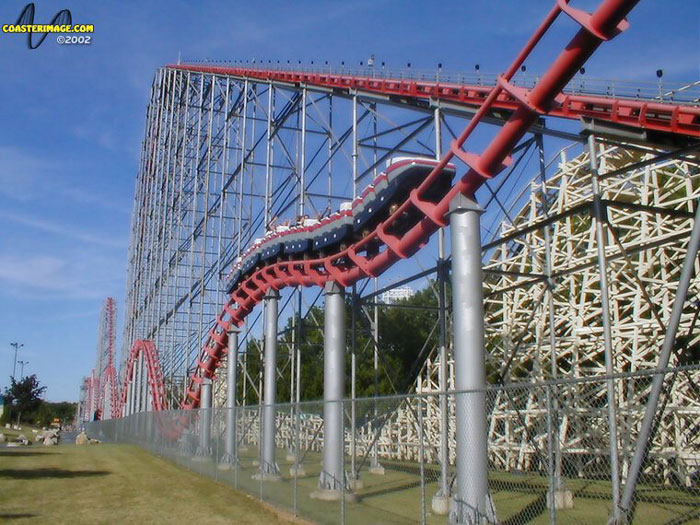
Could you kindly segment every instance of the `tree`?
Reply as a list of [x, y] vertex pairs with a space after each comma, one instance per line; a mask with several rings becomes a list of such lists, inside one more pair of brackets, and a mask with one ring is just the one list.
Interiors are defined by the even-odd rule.
[[41, 426], [49, 426], [55, 419], [59, 419], [63, 425], [70, 422], [74, 419], [77, 409], [77, 403], [69, 402], [51, 402], [41, 401], [39, 407], [29, 416], [25, 417], [25, 420], [33, 422]]
[[10, 413], [17, 414], [21, 417], [23, 413], [25, 420], [29, 420], [32, 414], [38, 409], [42, 402], [41, 396], [46, 390], [46, 386], [41, 386], [35, 374], [25, 377], [18, 381], [11, 377], [11, 386], [5, 389], [4, 399], [6, 404], [10, 409]]

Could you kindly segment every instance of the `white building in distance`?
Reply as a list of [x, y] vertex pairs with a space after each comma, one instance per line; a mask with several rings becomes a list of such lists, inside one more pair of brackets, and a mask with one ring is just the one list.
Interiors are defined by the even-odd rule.
[[387, 291], [381, 294], [381, 300], [383, 303], [392, 304], [400, 300], [410, 299], [415, 293], [411, 288], [406, 286], [402, 286]]

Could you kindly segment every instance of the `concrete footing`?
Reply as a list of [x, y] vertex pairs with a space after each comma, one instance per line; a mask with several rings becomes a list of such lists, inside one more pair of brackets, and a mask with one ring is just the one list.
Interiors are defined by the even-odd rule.
[[296, 468], [293, 464], [289, 469], [290, 476], [295, 477], [301, 477], [306, 476], [306, 472], [304, 467], [301, 465], [296, 466]]
[[[571, 491], [567, 489], [559, 489], [554, 491], [554, 508], [557, 510], [563, 510], [570, 509], [574, 508], [573, 495]], [[551, 508], [551, 495], [548, 491], [547, 496], [547, 506]]]
[[273, 482], [277, 482], [281, 480], [281, 476], [279, 474], [267, 473], [259, 472], [251, 476], [253, 480], [260, 481]]
[[384, 467], [378, 464], [377, 465], [369, 468], [369, 473], [375, 475], [385, 475], [385, 471]]
[[449, 513], [451, 500], [450, 496], [446, 496], [439, 493], [434, 495], [431, 501], [431, 507], [433, 514], [440, 515], [446, 515]]
[[209, 453], [203, 452], [198, 451], [194, 457], [192, 457], [192, 461], [199, 462], [204, 462], [211, 461], [212, 459]]
[[225, 454], [217, 465], [217, 469], [224, 471], [228, 470], [232, 470], [238, 466], [239, 466], [240, 462], [236, 459], [226, 454]]
[[365, 486], [364, 485], [363, 481], [358, 477], [359, 478], [349, 478], [347, 482], [348, 488], [348, 489], [352, 491], [356, 491], [361, 489]]
[[[329, 489], [322, 489], [320, 488], [310, 494], [311, 499], [316, 499], [324, 501], [339, 501], [343, 496], [343, 492], [339, 490]], [[357, 502], [358, 498], [356, 494], [346, 491], [344, 494], [346, 502]]]

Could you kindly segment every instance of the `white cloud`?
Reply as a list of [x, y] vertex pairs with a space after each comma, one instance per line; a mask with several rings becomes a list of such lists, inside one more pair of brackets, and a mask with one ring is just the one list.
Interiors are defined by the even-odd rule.
[[21, 257], [14, 255], [0, 255], [0, 279], [14, 285], [25, 286], [42, 289], [59, 291], [70, 287], [70, 282], [65, 280], [66, 261], [52, 256], [39, 256]]
[[[130, 213], [129, 203], [117, 201], [97, 192], [92, 189], [88, 190], [75, 183], [75, 178], [66, 173], [66, 168], [61, 165], [60, 159], [53, 161], [46, 160], [17, 147], [0, 145], [0, 194], [15, 201], [36, 203], [37, 199], [42, 198], [53, 201], [64, 199], [70, 200], [74, 203], [91, 205], [96, 208], [115, 210]], [[113, 139], [105, 138], [106, 142]]]
[[0, 255], [0, 282], [4, 293], [20, 297], [24, 300], [86, 299], [103, 298], [121, 285], [123, 270], [115, 261], [104, 258], [96, 254], [92, 257], [86, 258], [83, 253], [76, 253], [68, 257], [54, 255], [18, 253], [20, 254]]
[[55, 222], [7, 212], [0, 212], [0, 216], [12, 221], [38, 230], [87, 243], [103, 246], [122, 249], [128, 247], [128, 241], [125, 239], [113, 238], [103, 235], [98, 235], [91, 233], [78, 230], [71, 226], [61, 225]]
[[32, 200], [42, 189], [42, 175], [52, 168], [49, 164], [12, 146], [0, 146], [0, 193], [15, 200], [26, 201]]

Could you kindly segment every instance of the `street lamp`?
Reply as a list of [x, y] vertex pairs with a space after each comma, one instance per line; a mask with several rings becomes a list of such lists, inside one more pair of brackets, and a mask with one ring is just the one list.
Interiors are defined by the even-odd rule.
[[26, 361], [20, 360], [18, 361], [21, 366], [20, 380], [24, 378], [23, 371], [25, 365], [29, 364], [29, 361]]
[[14, 348], [15, 352], [14, 356], [13, 369], [12, 378], [14, 381], [15, 377], [17, 360], [17, 355], [18, 349], [24, 346], [22, 343], [14, 342], [10, 343], [10, 345]]

